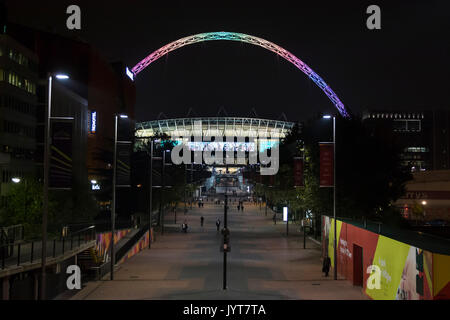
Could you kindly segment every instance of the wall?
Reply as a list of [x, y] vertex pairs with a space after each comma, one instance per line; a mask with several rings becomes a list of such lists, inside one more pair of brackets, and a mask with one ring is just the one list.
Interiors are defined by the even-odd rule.
[[[139, 252], [146, 248], [148, 248], [149, 242], [149, 232], [147, 231], [138, 242], [134, 245], [132, 249], [130, 249], [126, 255], [119, 261], [119, 264], [124, 262]], [[152, 243], [153, 241], [153, 231], [152, 233]]]
[[[96, 250], [98, 254], [99, 257], [101, 257], [105, 258], [106, 255], [110, 255], [109, 254], [111, 239], [111, 232], [104, 232], [106, 233], [101, 233], [97, 234], [96, 245]], [[114, 240], [114, 244], [118, 244], [116, 243], [131, 231], [131, 229], [125, 229], [123, 230], [119, 230], [115, 232]]]
[[[338, 249], [338, 264], [337, 269], [339, 274], [354, 283], [358, 281], [355, 278], [358, 273], [354, 264], [355, 245], [362, 248], [362, 271], [363, 277], [362, 288], [365, 294], [375, 300], [417, 300], [450, 299], [450, 256], [430, 252], [392, 239], [349, 224], [338, 220], [336, 224]], [[324, 216], [322, 222], [323, 238], [323, 255], [329, 254], [333, 267], [334, 261], [333, 241], [334, 237], [334, 219]], [[381, 271], [380, 289], [369, 289], [366, 284], [370, 274], [366, 272], [369, 265], [377, 265]]]

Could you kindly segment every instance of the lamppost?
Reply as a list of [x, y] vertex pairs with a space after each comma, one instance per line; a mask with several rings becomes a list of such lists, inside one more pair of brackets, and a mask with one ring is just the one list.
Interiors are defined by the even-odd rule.
[[111, 235], [110, 250], [111, 262], [110, 260], [111, 265], [110, 276], [110, 280], [114, 280], [114, 269], [115, 261], [114, 240], [115, 226], [116, 204], [116, 182], [117, 160], [117, 146], [118, 124], [118, 117], [125, 119], [129, 117], [124, 114], [115, 114], [114, 142], [113, 165], [113, 179], [112, 194], [111, 217]]
[[334, 280], [337, 280], [337, 232], [336, 211], [336, 136], [335, 131], [336, 133], [335, 126], [336, 128], [335, 120], [336, 120], [335, 116], [325, 115], [323, 117], [324, 119], [328, 119], [333, 118], [333, 206], [334, 228]]
[[150, 174], [149, 179], [149, 249], [151, 248], [152, 234], [152, 222], [153, 218], [152, 214], [153, 210], [153, 191], [152, 193], [153, 185], [153, 139], [151, 139], [150, 144], [150, 157], [149, 170]]
[[44, 168], [43, 176], [44, 180], [43, 201], [42, 233], [41, 269], [42, 270], [41, 279], [41, 300], [45, 300], [46, 286], [46, 275], [47, 235], [48, 213], [48, 200], [49, 178], [49, 167], [50, 145], [50, 128], [51, 114], [52, 92], [52, 88], [53, 76], [58, 79], [63, 80], [69, 79], [69, 76], [65, 74], [54, 74], [48, 73], [48, 80], [47, 105], [45, 117], [45, 126], [44, 149], [44, 161], [43, 170]]

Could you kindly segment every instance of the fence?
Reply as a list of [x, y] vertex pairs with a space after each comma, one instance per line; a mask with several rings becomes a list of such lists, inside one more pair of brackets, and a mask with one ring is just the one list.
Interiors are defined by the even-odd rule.
[[[39, 238], [39, 240], [21, 241], [1, 245], [0, 248], [1, 270], [9, 267], [18, 266], [27, 263], [32, 263], [41, 258], [42, 242]], [[64, 255], [64, 253], [90, 241], [95, 240], [95, 226], [90, 226], [73, 233], [72, 233], [67, 236], [47, 240], [47, 257], [55, 257], [60, 255]]]
[[24, 238], [24, 226], [20, 224], [19, 225], [15, 225], [6, 227], [0, 227], [0, 244], [12, 243], [16, 241], [23, 240]]

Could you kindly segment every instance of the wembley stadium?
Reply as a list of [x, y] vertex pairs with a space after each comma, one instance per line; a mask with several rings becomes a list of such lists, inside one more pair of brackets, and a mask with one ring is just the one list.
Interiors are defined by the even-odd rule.
[[[218, 144], [223, 151], [231, 150], [238, 151], [251, 151], [255, 150], [254, 138], [258, 139], [260, 150], [269, 148], [277, 141], [285, 137], [295, 124], [294, 122], [256, 118], [232, 117], [200, 117], [198, 118], [181, 118], [156, 120], [144, 122], [140, 122], [136, 124], [136, 136], [138, 141], [143, 142], [148, 138], [164, 134], [176, 140], [181, 140], [181, 137], [188, 141], [189, 148], [193, 151], [199, 151], [207, 149], [212, 150], [217, 150]], [[237, 137], [236, 142], [209, 142], [205, 141], [199, 142], [191, 142], [191, 137]]]

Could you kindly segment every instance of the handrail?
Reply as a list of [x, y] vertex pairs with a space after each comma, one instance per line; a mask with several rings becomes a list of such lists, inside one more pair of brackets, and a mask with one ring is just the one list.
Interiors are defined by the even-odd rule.
[[[341, 219], [339, 220], [345, 221], [345, 220], [353, 222], [362, 222], [363, 224], [363, 228], [367, 229], [367, 223], [370, 223], [377, 224], [379, 228], [379, 232], [381, 235], [381, 226], [385, 225], [384, 224], [383, 222], [378, 221], [368, 220], [361, 216], [362, 220], [352, 218], [350, 217], [336, 217], [337, 220]], [[393, 227], [400, 230], [401, 230], [405, 232], [408, 232], [417, 236], [422, 237], [426, 236], [427, 237], [433, 238], [437, 240], [448, 242], [450, 243], [450, 239], [438, 236], [425, 232], [412, 230], [410, 229], [402, 229], [397, 227]], [[334, 217], [330, 216], [328, 217], [332, 218]]]
[[149, 229], [149, 225], [148, 223], [141, 227], [139, 231], [134, 235], [120, 248], [119, 248], [115, 254], [115, 260], [116, 262], [120, 260], [142, 237]]
[[[24, 228], [23, 224], [17, 224], [15, 225], [8, 226], [6, 227], [2, 227], [0, 228], [2, 231], [1, 239], [13, 239], [15, 242], [17, 233], [16, 230], [19, 230], [19, 234], [21, 235], [18, 240], [22, 240], [24, 237]], [[12, 229], [13, 234], [12, 236], [10, 235], [11, 231]]]
[[[32, 240], [24, 240], [19, 242], [0, 244], [0, 270], [13, 266], [19, 266], [25, 263], [33, 263], [36, 259], [40, 258], [39, 249], [35, 248], [35, 243], [42, 248], [42, 243], [41, 239], [34, 239]], [[85, 244], [96, 239], [95, 226], [91, 226], [67, 237], [57, 237], [52, 239], [48, 239], [47, 243], [48, 247], [47, 253], [47, 257], [51, 257], [55, 258], [57, 256], [64, 255], [65, 252], [81, 247], [82, 244]]]
[[72, 233], [69, 234], [71, 235], [76, 235], [85, 231], [95, 229], [95, 225], [91, 225], [91, 226], [85, 228]]

